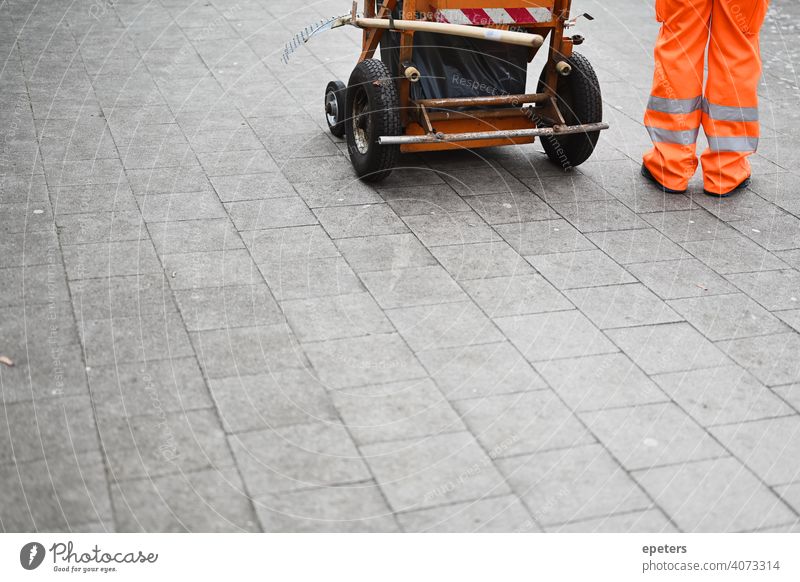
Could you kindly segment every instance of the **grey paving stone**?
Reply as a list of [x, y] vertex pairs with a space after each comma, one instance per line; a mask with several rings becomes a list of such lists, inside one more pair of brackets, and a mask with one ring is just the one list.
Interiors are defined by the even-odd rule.
[[720, 240], [691, 242], [683, 243], [683, 247], [696, 257], [718, 273], [725, 274], [775, 270], [786, 268], [786, 264], [769, 252], [743, 236], [740, 235], [736, 238], [728, 238]]
[[53, 163], [48, 163], [45, 169], [48, 187], [77, 186], [95, 184], [117, 184], [125, 180], [122, 165], [119, 159], [92, 159], [87, 160], [73, 161], [60, 161]]
[[336, 340], [321, 343], [307, 344], [304, 349], [320, 380], [329, 388], [334, 389], [405, 380], [425, 377], [426, 373], [413, 354], [397, 334], [386, 334]]
[[497, 318], [495, 322], [501, 330], [529, 361], [533, 362], [572, 357], [614, 352], [618, 349], [583, 315], [574, 310], [568, 311]]
[[413, 234], [396, 234], [394, 235], [371, 236], [359, 238], [337, 239], [336, 245], [354, 270], [359, 273], [389, 270], [393, 271], [410, 267], [434, 266], [437, 262], [430, 253], [418, 240]]
[[689, 298], [669, 302], [670, 306], [684, 316], [691, 324], [708, 338], [713, 341], [784, 332], [789, 330], [780, 320], [761, 307], [753, 300], [742, 293], [722, 296]]
[[434, 247], [430, 250], [436, 258], [456, 280], [465, 280], [507, 276], [532, 274], [535, 272], [526, 261], [503, 240], [492, 242]]
[[233, 377], [277, 372], [282, 370], [307, 367], [307, 362], [295, 339], [284, 323], [276, 325], [201, 331], [192, 333], [191, 338], [199, 362], [208, 378]]
[[723, 367], [667, 374], [654, 376], [654, 379], [666, 393], [702, 426], [737, 423], [792, 414], [794, 411], [760, 383], [750, 374], [738, 366], [723, 366]]
[[[794, 514], [767, 488], [760, 482], [740, 463], [733, 458], [722, 458], [653, 469], [634, 473], [635, 477], [684, 532], [718, 532], [743, 531], [790, 522]], [[710, 499], [706, 491], [717, 491]]]
[[523, 501], [538, 523], [545, 526], [599, 517], [623, 512], [650, 508], [652, 504], [635, 483], [600, 445], [588, 445], [499, 460], [498, 465], [516, 493]]
[[199, 164], [193, 151], [188, 143], [166, 143], [156, 148], [150, 147], [139, 147], [131, 146], [119, 152], [125, 170], [134, 169], [149, 169], [186, 166]]
[[0, 202], [5, 204], [12, 203], [25, 203], [37, 201], [45, 202], [49, 200], [48, 190], [44, 175], [37, 174], [25, 175], [19, 175], [8, 173], [4, 173], [0, 178]]
[[203, 471], [145, 479], [118, 482], [112, 486], [111, 490], [118, 532], [203, 532], [258, 531], [256, 516], [237, 471], [233, 469], [211, 469]]
[[245, 247], [243, 241], [227, 218], [210, 219], [174, 221], [148, 225], [148, 229], [157, 252], [161, 255], [175, 253], [184, 253], [236, 249]]
[[636, 263], [689, 258], [688, 254], [676, 244], [654, 229], [614, 231], [588, 234], [589, 239], [618, 263], [625, 265]]
[[335, 206], [351, 206], [369, 204], [379, 204], [384, 201], [372, 185], [360, 181], [356, 179], [349, 180], [337, 180], [322, 182], [299, 182], [293, 183], [293, 187], [310, 208], [319, 208]]
[[498, 235], [475, 213], [471, 211], [465, 212], [454, 212], [443, 214], [412, 216], [407, 216], [403, 219], [411, 230], [426, 247], [433, 247], [447, 245], [488, 242], [498, 240]]
[[325, 230], [335, 239], [344, 238], [361, 237], [402, 233], [408, 230], [392, 209], [387, 204], [368, 204], [357, 206], [340, 206], [314, 209], [314, 212]]
[[[231, 131], [240, 129], [246, 125], [246, 121], [242, 116], [240, 112], [234, 109], [223, 109], [221, 103], [219, 108], [214, 108], [210, 107], [205, 110], [191, 111], [179, 111], [175, 117], [177, 122], [187, 134], [194, 134], [198, 132], [211, 131]], [[210, 40], [207, 36], [204, 40]]]
[[182, 473], [210, 468], [233, 466], [233, 459], [229, 450], [219, 421], [213, 408], [173, 413], [156, 412], [145, 416], [108, 418], [99, 421], [98, 428], [110, 475], [117, 480], [160, 476], [167, 474]]
[[124, 241], [65, 246], [62, 250], [68, 278], [73, 280], [92, 278], [124, 276], [140, 274], [157, 273], [162, 270], [153, 246], [149, 240], [144, 239], [137, 241]]
[[242, 237], [253, 258], [257, 263], [265, 268], [273, 268], [278, 267], [284, 262], [290, 262], [298, 260], [307, 260], [339, 256], [339, 252], [329, 237], [320, 226], [302, 226], [298, 227], [255, 231], [242, 233]]
[[173, 313], [153, 313], [127, 317], [117, 317], [110, 319], [83, 320], [78, 327], [83, 345], [86, 362], [88, 366], [111, 364], [118, 362], [141, 362], [152, 359], [161, 359], [193, 355], [193, 351], [184, 327], [177, 315]]
[[795, 415], [730, 425], [714, 427], [710, 430], [717, 439], [768, 485], [788, 484], [797, 480], [800, 470], [797, 466], [796, 460], [800, 450], [800, 416]]
[[232, 219], [236, 229], [240, 231], [299, 226], [314, 225], [318, 221], [299, 196], [283, 198], [274, 198], [226, 203], [225, 207]]
[[264, 532], [301, 533], [343, 532], [364, 533], [383, 533], [400, 531], [397, 523], [376, 485], [372, 482], [367, 483], [288, 492], [260, 497], [254, 501]]
[[627, 266], [627, 270], [652, 291], [664, 299], [677, 299], [689, 297], [698, 297], [731, 293], [735, 291], [734, 287], [722, 277], [696, 259], [690, 258], [671, 261], [632, 264]]
[[361, 283], [344, 259], [340, 257], [330, 257], [315, 259], [303, 259], [291, 261], [284, 261], [276, 265], [267, 264], [260, 264], [261, 271], [276, 299], [280, 301], [359, 293], [364, 290]]
[[414, 351], [461, 346], [501, 341], [503, 337], [491, 321], [471, 301], [400, 308], [387, 311], [387, 315], [399, 333]]
[[642, 534], [655, 533], [676, 533], [677, 529], [661, 511], [657, 509], [637, 511], [564, 524], [551, 526], [546, 530], [550, 532], [571, 533], [638, 533]]
[[505, 277], [499, 277], [466, 281], [462, 284], [467, 292], [490, 317], [495, 317], [528, 314], [572, 309], [573, 307], [569, 300], [540, 275], [536, 274]]
[[778, 311], [774, 314], [796, 331], [800, 332], [800, 309], [796, 309], [794, 310]]
[[800, 337], [795, 333], [786, 333], [764, 336], [738, 339], [722, 342], [718, 344], [729, 356], [752, 373], [762, 382], [769, 386], [792, 383], [800, 380], [800, 364], [797, 360], [796, 355], [800, 349]]
[[148, 196], [158, 194], [168, 194], [176, 192], [186, 193], [191, 192], [201, 192], [210, 190], [209, 179], [199, 166], [182, 166], [180, 167], [134, 170], [127, 170], [126, 175], [135, 196]]
[[768, 271], [728, 275], [728, 279], [740, 289], [770, 311], [800, 307], [800, 273], [794, 270], [782, 270], [778, 271]]
[[594, 249], [596, 247], [578, 231], [564, 220], [548, 220], [542, 221], [503, 225], [499, 225], [495, 229], [509, 245], [522, 255], [536, 255], [554, 253], [560, 253]]
[[417, 439], [373, 444], [361, 447], [362, 453], [392, 509], [396, 512], [407, 511], [462, 501], [476, 500], [484, 497], [509, 494], [510, 490], [489, 459], [471, 435], [465, 431]]
[[773, 387], [773, 391], [783, 398], [787, 402], [794, 407], [794, 409], [800, 412], [800, 382], [786, 385]]
[[635, 362], [648, 374], [654, 374], [714, 367], [730, 363], [729, 359], [713, 344], [686, 323], [675, 323], [670, 324], [617, 329], [606, 331], [607, 335]]
[[0, 307], [28, 304], [38, 304], [67, 301], [69, 297], [64, 269], [62, 265], [55, 262], [49, 264], [12, 267], [0, 269], [0, 278], [4, 283], [4, 290], [0, 298]]
[[135, 316], [141, 313], [173, 313], [175, 309], [167, 282], [162, 273], [87, 279], [71, 281], [69, 286], [72, 297], [73, 307], [77, 321]]
[[676, 242], [703, 241], [711, 241], [736, 237], [736, 231], [722, 221], [702, 209], [644, 214], [642, 218], [669, 238]]
[[252, 130], [248, 127], [239, 127], [236, 129], [228, 129], [212, 130], [191, 132], [187, 133], [187, 138], [193, 150], [197, 153], [251, 150], [260, 148], [261, 144]]
[[424, 379], [335, 391], [332, 395], [334, 403], [353, 438], [358, 445], [420, 437], [465, 430], [463, 424], [448, 402], [431, 380]]
[[58, 240], [53, 230], [28, 233], [4, 234], [0, 242], [0, 268], [7, 267], [45, 265], [56, 259], [58, 252]]
[[175, 298], [188, 331], [199, 331], [203, 330], [266, 325], [281, 323], [284, 319], [281, 310], [264, 283], [253, 285], [227, 285], [219, 287], [201, 288], [179, 290], [175, 292]]
[[382, 308], [388, 309], [407, 306], [425, 305], [459, 301], [467, 298], [465, 294], [444, 269], [438, 266], [432, 266], [361, 273], [361, 279]]
[[107, 419], [125, 416], [138, 416], [151, 414], [155, 411], [168, 413], [211, 408], [213, 404], [195, 357], [176, 358], [137, 363], [116, 363], [111, 365], [90, 367], [87, 372], [93, 405], [98, 418]]
[[255, 264], [246, 250], [242, 249], [173, 254], [166, 254], [162, 256], [164, 271], [171, 287], [176, 290], [200, 288], [217, 288], [227, 285], [254, 285], [264, 282]]
[[266, 173], [262, 174], [255, 174], [214, 176], [209, 179], [221, 202], [230, 202], [248, 200], [262, 200], [266, 198], [281, 198], [295, 195], [295, 190], [290, 182], [280, 173]]
[[612, 191], [615, 197], [636, 213], [646, 213], [672, 211], [686, 210], [694, 208], [694, 203], [688, 196], [668, 194], [662, 193], [649, 187], [645, 188], [621, 189], [615, 188], [604, 183], [603, 186]]
[[222, 218], [226, 217], [226, 211], [213, 191], [206, 191], [182, 193], [178, 192], [168, 194], [148, 195], [137, 197], [144, 221], [149, 224], [174, 221]]
[[355, 180], [356, 176], [351, 164], [348, 163], [348, 159], [340, 155], [335, 156], [294, 159], [280, 166], [280, 169], [284, 175], [293, 185], [301, 183], [316, 182], [327, 182], [347, 180]]
[[502, 343], [439, 349], [420, 352], [417, 356], [449, 400], [453, 400], [542, 389], [547, 387], [543, 380], [509, 343]]
[[317, 379], [306, 370], [292, 370], [288, 369], [265, 374], [215, 379], [210, 381], [210, 388], [218, 409], [225, 430], [230, 433], [267, 429], [289, 425], [316, 422], [333, 422], [338, 418], [329, 396]]
[[200, 153], [197, 156], [208, 176], [236, 175], [278, 172], [280, 168], [267, 152], [262, 149], [254, 149], [256, 150], [238, 151], [208, 152]]
[[3, 413], [0, 417], [0, 464], [19, 463], [96, 450], [99, 446], [90, 399], [85, 396], [69, 396], [5, 404], [1, 407]]
[[290, 325], [301, 342], [316, 341], [393, 332], [394, 329], [370, 295], [366, 293], [353, 294], [282, 302], [282, 307]]
[[457, 401], [453, 405], [491, 458], [501, 458], [515, 455], [535, 453], [552, 449], [565, 448], [596, 442], [584, 426], [560, 400], [556, 394], [549, 390], [534, 391]]
[[728, 222], [753, 219], [773, 214], [777, 209], [771, 204], [750, 190], [746, 190], [733, 197], [718, 200], [704, 195], [691, 196], [693, 201], [721, 220]]
[[673, 311], [669, 306], [640, 283], [567, 290], [566, 295], [591, 321], [601, 329], [660, 324], [681, 321], [682, 317]]
[[254, 497], [281, 492], [366, 481], [370, 479], [370, 473], [345, 429], [340, 425], [313, 423], [245, 433], [229, 437], [232, 448], [249, 493]]
[[130, 187], [125, 181], [117, 184], [108, 184], [77, 186], [71, 186], [53, 189], [51, 196], [54, 214], [74, 214], [79, 213], [123, 211], [139, 210]]
[[577, 411], [583, 411], [632, 406], [667, 401], [667, 396], [624, 354], [607, 354], [577, 358], [569, 358], [536, 364], [536, 368], [570, 408]]
[[147, 239], [147, 230], [141, 215], [138, 211], [105, 212], [67, 215], [60, 215], [55, 218], [59, 237], [62, 245], [69, 245], [91, 243], [104, 243], [122, 241], [137, 241]]
[[613, 200], [585, 201], [581, 200], [576, 202], [553, 204], [553, 207], [559, 215], [569, 221], [581, 232], [590, 232], [614, 230], [614, 231], [647, 227], [646, 223], [619, 201]]
[[430, 215], [442, 216], [453, 212], [470, 211], [470, 206], [448, 185], [436, 185], [432, 186], [421, 186], [404, 188], [380, 189], [380, 196], [395, 212], [399, 216]]
[[667, 465], [723, 456], [726, 452], [692, 418], [672, 403], [657, 403], [626, 408], [581, 413], [581, 417], [590, 429], [624, 467], [631, 470]]
[[527, 256], [527, 261], [532, 265], [554, 285], [560, 289], [570, 289], [584, 287], [591, 287], [636, 282], [633, 277], [601, 251], [597, 250], [569, 252], [541, 255]]
[[45, 200], [40, 203], [28, 203], [0, 204], [0, 229], [6, 233], [20, 233], [25, 232], [29, 233], [42, 230], [52, 230], [54, 222], [53, 215], [50, 206]]
[[465, 200], [489, 225], [526, 222], [559, 218], [558, 214], [537, 196], [529, 192], [522, 192], [515, 194], [511, 192], [469, 197]]
[[92, 521], [112, 523], [112, 514], [102, 457], [98, 450], [74, 454], [56, 454], [42, 460], [25, 463], [0, 465], [0, 515], [3, 532], [71, 531], [72, 526]]
[[397, 518], [406, 532], [433, 533], [507, 533], [540, 531], [519, 499], [513, 495], [487, 498], [398, 514]]
[[775, 253], [780, 259], [784, 261], [792, 267], [796, 269], [800, 269], [800, 250], [791, 250], [789, 251], [780, 251]]
[[462, 196], [471, 196], [483, 194], [515, 192], [527, 193], [527, 187], [514, 177], [511, 173], [498, 167], [474, 165], [472, 167], [456, 168], [451, 168], [441, 174], [443, 178]]
[[552, 176], [543, 176], [535, 177], [523, 181], [530, 187], [544, 200], [551, 204], [566, 203], [575, 203], [581, 201], [610, 200], [614, 198], [611, 194], [587, 177], [579, 174], [559, 176], [558, 181]]
[[744, 235], [751, 239], [770, 251], [787, 250], [800, 248], [800, 219], [789, 214], [782, 214], [775, 216], [753, 217], [730, 224]]
[[[784, 501], [787, 504], [797, 512], [800, 505], [800, 484], [796, 483], [790, 485], [775, 487], [774, 489], [775, 493], [781, 497]], [[792, 523], [791, 518], [787, 522]], [[798, 522], [794, 523], [798, 525]]]

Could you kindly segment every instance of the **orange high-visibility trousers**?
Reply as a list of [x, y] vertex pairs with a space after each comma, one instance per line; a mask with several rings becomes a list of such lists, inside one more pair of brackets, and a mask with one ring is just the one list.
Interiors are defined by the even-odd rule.
[[[709, 144], [701, 157], [705, 189], [712, 194], [727, 194], [748, 177], [751, 171], [748, 156], [756, 151], [759, 135], [757, 88], [761, 73], [759, 32], [768, 8], [768, 0], [656, 0], [656, 17], [662, 24], [655, 50], [655, 69], [653, 86], [645, 117], [645, 124], [653, 142], [653, 149], [644, 155], [644, 165], [662, 185], [673, 190], [685, 190], [697, 168], [696, 143], [701, 124]], [[706, 47], [708, 47], [708, 73], [704, 93], [703, 88]]]

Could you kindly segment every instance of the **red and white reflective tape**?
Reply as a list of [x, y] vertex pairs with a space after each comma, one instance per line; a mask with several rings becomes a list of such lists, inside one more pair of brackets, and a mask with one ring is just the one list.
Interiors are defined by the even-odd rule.
[[435, 18], [438, 22], [455, 24], [485, 26], [490, 25], [505, 25], [539, 23], [550, 22], [553, 17], [550, 9], [542, 7], [532, 8], [495, 8], [473, 9], [440, 9], [435, 14]]

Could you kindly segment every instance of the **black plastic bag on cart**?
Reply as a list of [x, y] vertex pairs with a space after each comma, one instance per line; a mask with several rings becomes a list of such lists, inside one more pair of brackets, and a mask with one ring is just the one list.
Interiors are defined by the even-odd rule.
[[[414, 32], [412, 63], [421, 73], [420, 81], [411, 85], [411, 99], [465, 98], [525, 93], [527, 76], [526, 72], [530, 48], [515, 45], [427, 32]], [[400, 33], [385, 31], [380, 42], [381, 58], [395, 75], [399, 74], [399, 51]], [[399, 18], [400, 10], [396, 10], [395, 18]]]

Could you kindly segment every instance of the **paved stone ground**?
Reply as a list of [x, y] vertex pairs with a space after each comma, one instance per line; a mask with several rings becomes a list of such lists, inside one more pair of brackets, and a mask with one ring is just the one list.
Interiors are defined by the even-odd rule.
[[14, 367], [0, 366], [0, 529], [7, 531], [293, 531], [304, 530], [435, 531], [798, 531], [800, 504], [800, 221], [797, 2], [775, 0], [764, 33], [763, 136], [751, 190], [721, 202], [702, 197], [697, 180], [688, 196], [660, 196], [637, 177], [640, 155], [649, 142], [640, 121], [649, 90], [655, 25], [650, 1], [578, 0], [597, 20], [581, 27], [603, 86], [609, 129], [591, 161], [566, 175], [546, 161], [538, 146], [403, 158], [403, 169], [374, 189], [355, 180], [342, 143], [325, 132], [321, 96], [328, 79], [347, 79], [359, 50], [356, 30], [326, 32], [284, 66], [277, 57], [286, 39], [313, 20], [347, 11], [347, 2], [94, 0], [70, 2], [0, 2], [2, 176], [0, 254], [0, 352], [14, 360]]

